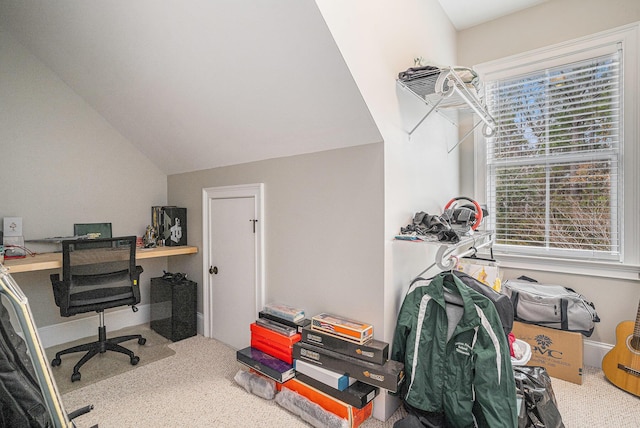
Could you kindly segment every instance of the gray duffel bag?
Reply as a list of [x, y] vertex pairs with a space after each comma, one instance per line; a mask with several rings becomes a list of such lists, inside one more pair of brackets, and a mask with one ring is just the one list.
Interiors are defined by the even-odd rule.
[[510, 297], [514, 311], [514, 320], [526, 323], [535, 324], [556, 329], [581, 333], [587, 337], [591, 336], [596, 322], [600, 321], [593, 304], [584, 297], [569, 288], [557, 285], [541, 284], [527, 277], [521, 277], [515, 280], [508, 280], [502, 284], [501, 292]]

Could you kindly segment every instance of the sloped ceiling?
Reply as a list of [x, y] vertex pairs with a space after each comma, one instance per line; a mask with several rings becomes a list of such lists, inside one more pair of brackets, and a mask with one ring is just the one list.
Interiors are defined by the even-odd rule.
[[171, 174], [382, 141], [381, 137], [314, 0], [100, 0], [0, 0], [0, 25], [27, 48], [116, 129], [167, 174]]
[[[0, 26], [20, 42], [166, 174], [172, 174], [350, 146], [379, 142], [382, 138], [314, 0], [0, 0]], [[438, 0], [458, 28], [469, 26], [548, 0]]]

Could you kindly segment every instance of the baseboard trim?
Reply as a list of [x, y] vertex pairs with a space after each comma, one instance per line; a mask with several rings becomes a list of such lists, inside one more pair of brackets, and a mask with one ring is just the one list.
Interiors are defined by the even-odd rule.
[[[76, 319], [53, 325], [39, 328], [38, 332], [42, 343], [45, 348], [73, 341], [80, 338], [96, 336], [99, 322], [97, 314], [95, 316]], [[105, 321], [108, 331], [112, 331], [132, 326], [149, 323], [150, 317], [150, 304], [137, 306], [139, 311], [134, 313], [130, 308], [122, 309], [105, 313]], [[614, 347], [611, 345], [584, 339], [584, 365], [600, 368], [604, 356]], [[203, 334], [204, 328], [204, 317], [202, 313], [197, 313], [197, 334]]]
[[[78, 339], [89, 337], [97, 337], [97, 332], [99, 324], [99, 319], [97, 314], [93, 316], [75, 319], [52, 325], [39, 328], [38, 333], [43, 347], [46, 348], [74, 341]], [[136, 306], [139, 310], [135, 313], [129, 307], [121, 309], [105, 312], [105, 325], [107, 328], [107, 332], [138, 325], [147, 324], [150, 320], [150, 304]], [[197, 332], [202, 335], [203, 327], [203, 314], [197, 313]]]
[[597, 342], [585, 339], [583, 343], [584, 343], [584, 365], [593, 367], [602, 368], [602, 361], [604, 357], [614, 346], [605, 343]]

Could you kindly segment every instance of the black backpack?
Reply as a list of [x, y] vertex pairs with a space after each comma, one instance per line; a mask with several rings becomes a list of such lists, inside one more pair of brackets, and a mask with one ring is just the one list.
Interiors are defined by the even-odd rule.
[[508, 335], [512, 330], [514, 319], [514, 312], [512, 303], [508, 296], [497, 292], [490, 287], [482, 283], [471, 276], [463, 272], [454, 270], [452, 273], [466, 285], [475, 291], [483, 295], [493, 302], [501, 321], [505, 335]]
[[[506, 336], [511, 332], [514, 320], [514, 312], [512, 302], [507, 296], [497, 292], [490, 287], [482, 283], [473, 277], [463, 272], [454, 270], [451, 272], [466, 285], [474, 291], [487, 297], [494, 305], [496, 309]], [[417, 281], [425, 281], [425, 278], [417, 277], [412, 282], [409, 288]]]

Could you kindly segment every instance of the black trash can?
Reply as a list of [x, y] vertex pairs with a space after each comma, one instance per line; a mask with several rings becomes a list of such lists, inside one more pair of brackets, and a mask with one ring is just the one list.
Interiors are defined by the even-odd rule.
[[164, 277], [151, 278], [150, 298], [151, 302], [151, 317], [150, 326], [152, 330], [174, 342], [197, 335], [197, 283], [187, 279], [184, 274], [177, 274], [165, 273]]

